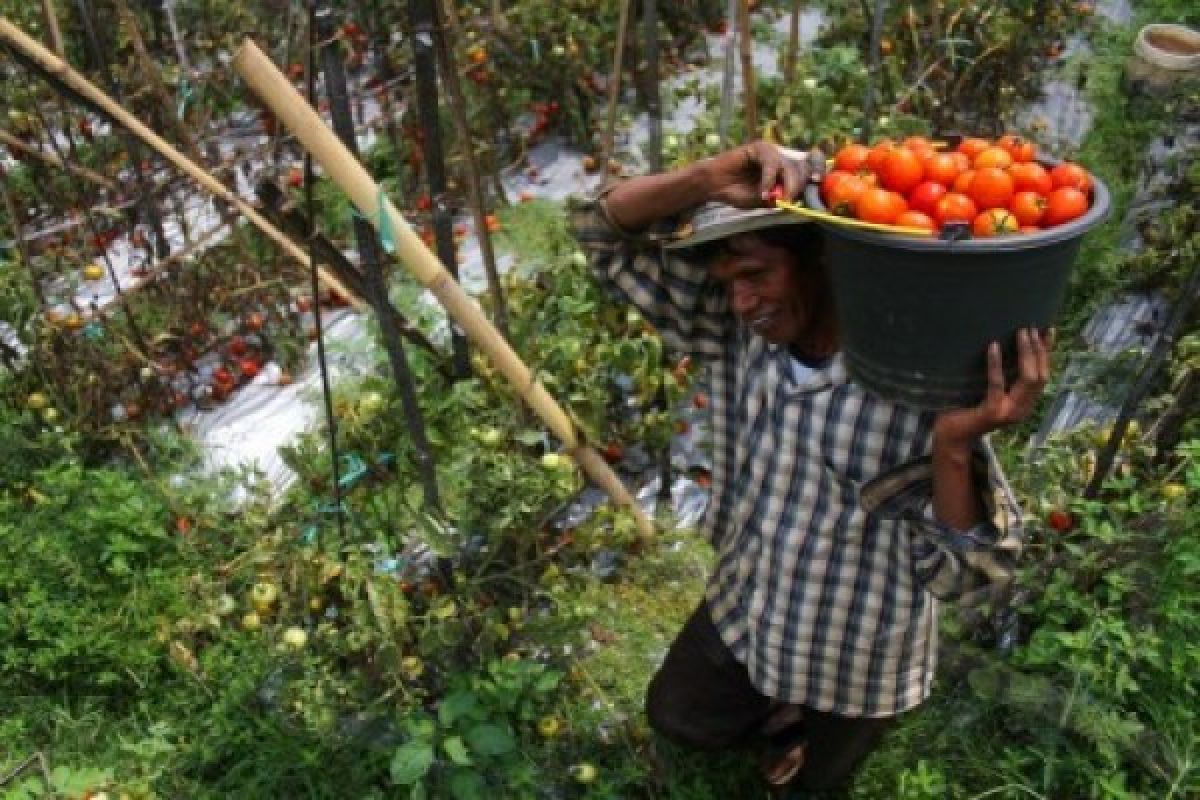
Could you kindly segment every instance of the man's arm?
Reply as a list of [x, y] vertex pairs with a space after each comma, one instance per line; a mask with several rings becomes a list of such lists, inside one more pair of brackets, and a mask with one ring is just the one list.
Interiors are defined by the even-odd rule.
[[786, 199], [792, 200], [802, 191], [808, 178], [808, 163], [787, 159], [776, 146], [766, 142], [756, 141], [666, 173], [637, 177], [618, 184], [606, 197], [606, 209], [612, 223], [626, 231], [639, 231], [660, 220], [676, 215], [707, 202], [716, 201], [747, 209], [769, 206], [768, 192], [777, 185], [781, 185]]
[[933, 437], [933, 510], [937, 519], [949, 527], [962, 531], [968, 530], [983, 520], [984, 510], [970, 470], [971, 455], [979, 438], [996, 429], [1022, 421], [1030, 415], [1049, 378], [1049, 353], [1053, 340], [1053, 332], [1045, 342], [1036, 329], [1023, 329], [1017, 333], [1019, 376], [1011, 388], [1006, 391], [999, 347], [995, 343], [988, 350], [988, 391], [983, 403], [974, 408], [942, 412], [935, 423]]

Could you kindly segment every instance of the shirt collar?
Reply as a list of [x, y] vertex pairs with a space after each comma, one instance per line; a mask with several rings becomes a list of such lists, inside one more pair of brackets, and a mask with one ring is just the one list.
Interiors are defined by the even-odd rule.
[[775, 379], [781, 382], [788, 393], [803, 394], [822, 390], [848, 382], [843, 353], [838, 351], [824, 367], [813, 369], [810, 379], [802, 385], [796, 382], [793, 364], [794, 357], [787, 346], [768, 342], [766, 346], [771, 366], [775, 373]]

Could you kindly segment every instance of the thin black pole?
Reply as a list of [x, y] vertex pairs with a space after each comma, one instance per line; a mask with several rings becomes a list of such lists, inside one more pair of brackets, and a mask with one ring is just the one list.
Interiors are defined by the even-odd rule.
[[[314, 191], [315, 174], [311, 155], [306, 149], [304, 159], [304, 192], [306, 209], [312, 224], [309, 241], [310, 273], [310, 289], [314, 301], [312, 307], [313, 312], [325, 414], [327, 423], [331, 460], [331, 469], [336, 521], [340, 544], [345, 545], [344, 509], [340, 481], [340, 461], [337, 437], [337, 421], [333, 406], [333, 399], [327, 361], [321, 312], [319, 271], [316, 247], [316, 224]], [[316, 90], [316, 17], [315, 4], [310, 4], [308, 10], [308, 52], [306, 76], [307, 100], [313, 107], [317, 107]]]
[[[645, 71], [643, 85], [646, 95], [644, 99], [649, 122], [648, 161], [651, 173], [660, 173], [663, 167], [662, 148], [662, 110], [661, 106], [657, 0], [643, 0], [643, 26]], [[660, 508], [670, 508], [672, 484], [671, 441], [669, 436], [666, 443], [657, 455], [660, 484], [657, 502]], [[657, 411], [668, 411], [668, 399], [665, 385], [660, 383], [655, 395], [654, 406]], [[666, 372], [666, 355], [660, 352], [657, 364], [660, 376]]]
[[1084, 498], [1090, 500], [1098, 495], [1109, 472], [1122, 443], [1130, 421], [1144, 398], [1150, 390], [1159, 371], [1169, 355], [1181, 329], [1188, 319], [1193, 308], [1200, 299], [1200, 263], [1196, 263], [1172, 310], [1171, 316], [1160, 333], [1152, 351], [1134, 384], [1123, 402], [1108, 439], [1098, 457], [1095, 470], [1084, 492]]
[[[439, 103], [436, 52], [433, 37], [439, 35], [435, 24], [432, 0], [409, 0], [408, 7], [412, 35], [417, 109], [423, 135], [424, 162], [428, 181], [437, 254], [439, 258], [454, 278], [458, 279], [457, 260], [452, 228], [453, 218], [448, 202], [446, 173], [438, 108]], [[471, 373], [466, 337], [451, 321], [453, 360], [456, 377], [465, 378]]]
[[[406, 356], [400, 330], [399, 315], [390, 302], [383, 270], [384, 256], [374, 228], [361, 215], [354, 215], [353, 223], [368, 300], [376, 312], [382, 337], [399, 393], [414, 451], [414, 459], [422, 485], [426, 506], [432, 510], [441, 510], [433, 455], [427, 436], [411, 369]], [[335, 37], [336, 27], [332, 10], [327, 7], [316, 15], [326, 95], [329, 99], [335, 133], [355, 158], [359, 155], [343, 66]]]
[[442, 81], [447, 90], [452, 117], [463, 153], [467, 193], [474, 220], [476, 237], [479, 245], [493, 307], [493, 319], [497, 328], [506, 340], [510, 338], [506, 301], [497, 266], [490, 231], [488, 227], [475, 146], [466, 112], [466, 103], [456, 71], [456, 62], [449, 41], [449, 16], [439, 0], [433, 0], [439, 31], [437, 48], [443, 75]]

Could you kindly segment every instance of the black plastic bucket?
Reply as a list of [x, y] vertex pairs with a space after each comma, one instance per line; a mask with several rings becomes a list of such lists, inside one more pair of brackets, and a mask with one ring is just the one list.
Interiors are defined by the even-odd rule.
[[[866, 231], [819, 221], [825, 233], [841, 343], [850, 377], [882, 398], [920, 409], [936, 410], [977, 405], [986, 392], [986, 349], [993, 340], [1002, 343], [1007, 378], [1012, 381], [1016, 373], [1016, 330], [1025, 327], [1049, 328], [1058, 316], [1083, 235], [1106, 218], [1111, 204], [1107, 187], [1094, 177], [1090, 209], [1075, 221], [1034, 233], [954, 241]], [[811, 208], [826, 210], [816, 185], [806, 190], [806, 201]]]

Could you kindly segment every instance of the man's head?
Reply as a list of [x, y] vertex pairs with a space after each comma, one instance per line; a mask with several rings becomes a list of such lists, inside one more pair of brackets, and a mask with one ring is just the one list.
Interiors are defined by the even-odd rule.
[[712, 275], [729, 293], [732, 311], [756, 334], [773, 343], [791, 346], [803, 354], [815, 356], [828, 355], [836, 346], [832, 299], [823, 253], [823, 238], [819, 228], [810, 224], [785, 224], [736, 234], [709, 242], [695, 249], [697, 257], [709, 266]]

